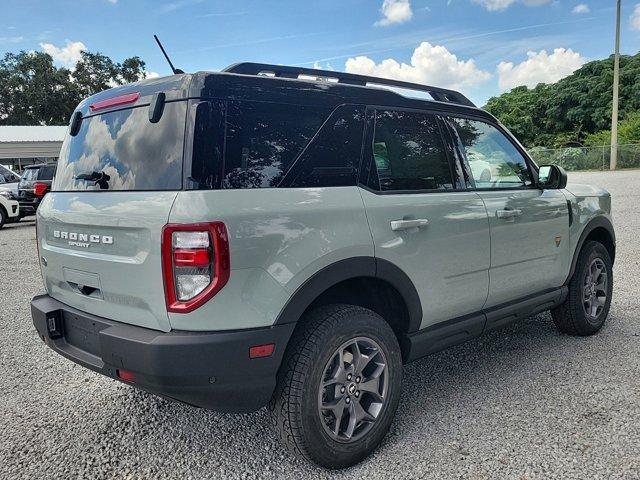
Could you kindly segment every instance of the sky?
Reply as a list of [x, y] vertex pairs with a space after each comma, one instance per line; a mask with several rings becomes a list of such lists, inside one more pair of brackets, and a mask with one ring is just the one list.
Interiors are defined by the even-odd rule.
[[[608, 57], [614, 49], [615, 0], [279, 0], [0, 0], [0, 53], [37, 50], [49, 52], [59, 66], [73, 66], [82, 50], [104, 53], [116, 61], [136, 55], [145, 60], [150, 76], [170, 74], [170, 69], [153, 40], [153, 33], [159, 36], [176, 66], [186, 71], [219, 70], [233, 63], [249, 61], [311, 67], [388, 77], [460, 90], [478, 104], [483, 105], [487, 99], [519, 85], [535, 86], [538, 82], [551, 83], [568, 75], [588, 61]], [[621, 52], [635, 55], [640, 49], [640, 0], [622, 0]]]

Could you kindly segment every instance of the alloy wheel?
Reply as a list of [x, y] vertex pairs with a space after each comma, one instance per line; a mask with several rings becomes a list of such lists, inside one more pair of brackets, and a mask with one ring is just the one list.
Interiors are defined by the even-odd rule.
[[381, 413], [387, 398], [389, 381], [388, 364], [382, 349], [375, 341], [367, 337], [357, 337], [342, 344], [334, 353], [325, 366], [318, 395], [318, 411], [324, 428], [331, 438], [340, 442], [347, 443], [357, 441], [370, 431]]
[[603, 310], [606, 304], [607, 298], [607, 290], [608, 280], [606, 267], [602, 259], [596, 258], [590, 264], [585, 273], [582, 291], [583, 296], [582, 301], [584, 311], [587, 317], [593, 320], [597, 318]]

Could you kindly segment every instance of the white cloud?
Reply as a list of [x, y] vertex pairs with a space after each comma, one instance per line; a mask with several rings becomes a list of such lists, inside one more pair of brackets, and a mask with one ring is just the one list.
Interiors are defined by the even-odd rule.
[[0, 44], [9, 43], [19, 43], [23, 41], [25, 37], [21, 36], [13, 36], [9, 37], [0, 37]]
[[413, 13], [409, 0], [384, 0], [380, 10], [383, 17], [374, 24], [377, 26], [386, 26], [397, 23], [401, 23], [411, 20]]
[[632, 29], [635, 30], [639, 30], [640, 32], [640, 3], [635, 5], [634, 10], [630, 17], [631, 25]]
[[118, 3], [118, 0], [107, 0], [109, 3], [114, 4]]
[[586, 4], [578, 4], [572, 9], [572, 13], [575, 14], [582, 14], [589, 13], [590, 11], [590, 7]]
[[478, 68], [473, 59], [465, 60], [459, 60], [456, 55], [450, 52], [443, 46], [433, 45], [428, 42], [422, 42], [413, 52], [410, 64], [400, 63], [394, 59], [386, 59], [377, 64], [371, 59], [365, 56], [350, 58], [346, 61], [345, 70], [349, 72], [375, 76], [456, 89], [477, 85], [489, 79], [491, 74]]
[[553, 83], [569, 75], [582, 66], [587, 60], [572, 49], [556, 48], [550, 56], [545, 49], [539, 52], [529, 51], [527, 60], [515, 65], [511, 62], [500, 62], [497, 68], [500, 90], [506, 90], [523, 85], [534, 87], [540, 83]]
[[50, 43], [39, 43], [44, 52], [52, 56], [55, 61], [67, 67], [74, 67], [77, 62], [82, 59], [81, 52], [87, 50], [86, 45], [81, 41], [73, 42], [66, 40], [66, 46], [62, 47], [57, 47]]
[[484, 8], [489, 11], [501, 11], [506, 9], [512, 5], [516, 3], [521, 3], [527, 6], [539, 6], [551, 3], [552, 0], [472, 0], [473, 3], [480, 5]]
[[167, 13], [193, 5], [198, 4], [203, 2], [205, 0], [175, 0], [175, 1], [163, 4], [159, 8], [159, 13]]
[[145, 77], [145, 79], [153, 79], [161, 77], [159, 76], [161, 75], [157, 72], [151, 71], [146, 71], [145, 73], [144, 71]]

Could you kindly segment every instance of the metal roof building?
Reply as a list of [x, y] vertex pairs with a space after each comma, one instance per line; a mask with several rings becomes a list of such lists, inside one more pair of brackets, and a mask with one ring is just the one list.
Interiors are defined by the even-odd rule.
[[49, 162], [57, 160], [65, 134], [68, 126], [0, 126], [0, 163], [7, 166], [11, 166], [13, 170], [21, 170], [24, 166], [36, 163]]

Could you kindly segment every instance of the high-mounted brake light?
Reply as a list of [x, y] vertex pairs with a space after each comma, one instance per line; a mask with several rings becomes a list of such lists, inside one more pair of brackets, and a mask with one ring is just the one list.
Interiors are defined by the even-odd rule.
[[162, 239], [162, 261], [167, 311], [177, 313], [189, 313], [209, 300], [227, 283], [230, 273], [230, 257], [227, 230], [223, 222], [193, 224], [168, 224], [163, 228]]
[[117, 106], [125, 105], [136, 102], [140, 96], [139, 92], [134, 92], [136, 93], [132, 93], [110, 98], [103, 100], [97, 102], [90, 105], [89, 108], [91, 112], [95, 112], [99, 110]]

